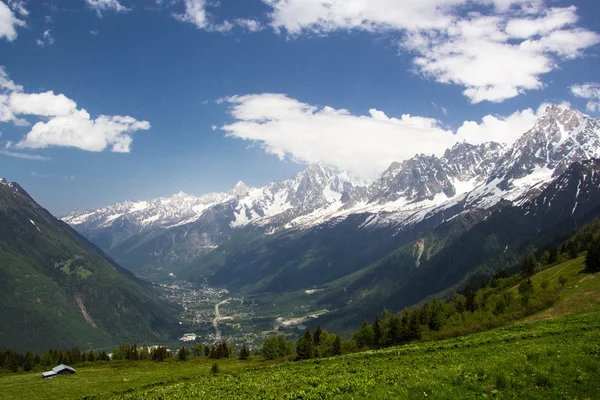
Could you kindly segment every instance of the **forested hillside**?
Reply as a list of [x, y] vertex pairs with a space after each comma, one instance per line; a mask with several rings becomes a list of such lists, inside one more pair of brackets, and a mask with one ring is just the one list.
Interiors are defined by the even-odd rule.
[[5, 347], [23, 351], [28, 349], [39, 350], [52, 347], [64, 348], [78, 345], [84, 348], [97, 348], [125, 341], [137, 340], [156, 341], [169, 337], [177, 331], [178, 307], [160, 301], [152, 288], [119, 266], [66, 224], [56, 219], [38, 204], [17, 184], [4, 181], [0, 185], [0, 302], [2, 309], [0, 316], [0, 343]]

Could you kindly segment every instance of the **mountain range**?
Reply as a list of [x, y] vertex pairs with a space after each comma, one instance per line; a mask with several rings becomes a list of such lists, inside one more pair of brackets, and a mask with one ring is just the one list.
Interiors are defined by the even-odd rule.
[[[85, 285], [112, 268], [124, 283], [123, 290], [133, 290], [150, 301], [152, 291], [118, 265], [143, 277], [158, 280], [177, 278], [236, 290], [266, 314], [304, 313], [311, 309], [329, 310], [316, 320], [329, 329], [345, 332], [357, 321], [381, 311], [385, 307], [396, 310], [417, 303], [430, 296], [453, 292], [502, 268], [515, 267], [528, 252], [535, 251], [600, 214], [600, 121], [575, 110], [552, 106], [511, 146], [491, 142], [475, 145], [461, 141], [439, 156], [419, 154], [410, 159], [393, 163], [376, 180], [366, 183], [347, 172], [336, 172], [320, 161], [292, 177], [254, 189], [240, 182], [227, 193], [211, 193], [198, 197], [180, 193], [168, 198], [118, 203], [96, 210], [75, 211], [61, 219], [97, 246], [99, 250], [59, 221], [47, 222], [55, 232], [68, 235], [79, 247], [64, 254], [44, 253], [28, 263], [38, 268], [43, 264], [54, 282], [71, 282], [62, 290], [70, 306], [90, 303], [81, 293], [95, 292]], [[41, 208], [24, 194], [28, 200], [11, 231], [26, 229], [32, 235], [41, 225], [24, 210]], [[164, 310], [149, 318], [140, 307], [124, 307], [142, 313], [142, 325], [154, 318], [165, 323], [164, 304], [155, 302], [150, 309]], [[13, 199], [23, 189], [3, 181], [5, 199]], [[14, 285], [21, 286], [24, 274], [13, 273]], [[113, 307], [118, 295], [106, 302], [106, 309]], [[102, 319], [87, 311], [98, 327]], [[14, 237], [3, 248], [14, 248]], [[15, 219], [14, 211], [0, 218]], [[125, 323], [119, 331], [131, 332]], [[102, 288], [107, 282], [101, 279], [96, 284]], [[44, 211], [41, 215], [49, 221], [52, 217]], [[23, 255], [33, 251], [23, 247]]]
[[68, 223], [127, 268], [138, 273], [145, 271], [173, 272], [194, 264], [199, 258], [231, 240], [233, 236], [252, 231], [267, 235], [284, 232], [299, 232], [359, 220], [353, 231], [369, 228], [388, 229], [396, 237], [413, 230], [420, 232], [471, 209], [489, 209], [504, 200], [520, 204], [541, 191], [550, 180], [566, 170], [571, 163], [600, 156], [600, 122], [579, 112], [554, 105], [546, 109], [533, 128], [526, 132], [511, 146], [491, 142], [478, 145], [461, 142], [447, 150], [442, 157], [422, 154], [401, 162], [395, 162], [375, 181], [365, 184], [347, 172], [337, 173], [321, 162], [310, 165], [306, 170], [289, 179], [271, 183], [261, 188], [250, 188], [240, 182], [228, 193], [213, 193], [198, 197], [178, 193], [170, 198], [161, 198], [148, 201], [118, 203], [98, 210], [75, 211], [62, 219]]

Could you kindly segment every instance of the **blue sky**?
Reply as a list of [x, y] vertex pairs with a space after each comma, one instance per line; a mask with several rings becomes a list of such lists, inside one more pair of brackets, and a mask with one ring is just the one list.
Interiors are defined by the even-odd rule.
[[127, 199], [147, 199], [182, 191], [192, 194], [226, 190], [240, 180], [256, 187], [291, 175], [312, 161], [321, 160], [340, 170], [348, 169], [365, 178], [374, 178], [392, 161], [404, 159], [417, 152], [438, 154], [458, 140], [510, 142], [532, 125], [546, 103], [567, 103], [597, 118], [600, 110], [600, 50], [600, 6], [597, 1], [485, 0], [470, 2], [462, 0], [377, 0], [333, 1], [328, 8], [325, 0], [161, 0], [0, 1], [0, 175], [23, 185], [42, 205], [58, 215], [75, 209], [97, 207]]

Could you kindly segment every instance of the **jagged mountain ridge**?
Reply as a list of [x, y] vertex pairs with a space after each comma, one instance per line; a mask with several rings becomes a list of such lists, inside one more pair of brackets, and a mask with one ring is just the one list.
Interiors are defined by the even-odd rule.
[[[460, 290], [473, 279], [488, 279], [489, 275], [502, 268], [518, 268], [526, 254], [566, 236], [600, 216], [600, 159], [591, 159], [572, 163], [564, 172], [549, 182], [544, 189], [532, 198], [519, 205], [510, 205], [506, 202], [494, 211], [485, 210], [486, 217], [473, 222], [477, 209], [440, 225], [418, 239], [407, 243], [390, 254], [351, 276], [326, 285], [316, 306], [338, 310], [319, 319], [314, 323], [328, 328], [340, 330], [385, 308], [394, 310], [410, 306], [429, 296], [443, 291], [447, 295]], [[418, 246], [422, 251], [419, 264], [415, 263], [415, 250]]]
[[229, 192], [210, 193], [197, 197], [180, 192], [168, 198], [158, 198], [148, 201], [126, 201], [95, 210], [85, 210], [73, 212], [62, 218], [63, 221], [75, 227], [105, 250], [111, 249], [133, 236], [157, 229], [174, 227], [194, 222], [207, 210], [214, 206], [239, 197], [245, 196], [251, 189], [240, 181]]
[[315, 163], [292, 178], [269, 184], [262, 188], [249, 189], [245, 195], [227, 197], [220, 203], [211, 205], [186, 220], [170, 225], [149, 225], [150, 234], [135, 234], [136, 225], [130, 228], [131, 220], [121, 217], [95, 227], [88, 222], [98, 213], [74, 214], [64, 219], [97, 244], [110, 251], [120, 230], [128, 233], [127, 242], [117, 241], [120, 250], [113, 254], [120, 262], [122, 253], [129, 253], [131, 259], [145, 257], [160, 259], [160, 265], [168, 265], [180, 258], [188, 261], [228, 240], [235, 230], [252, 227], [271, 233], [287, 229], [311, 229], [322, 224], [336, 224], [354, 215], [368, 215], [357, 229], [376, 226], [395, 227], [397, 232], [408, 229], [426, 219], [443, 221], [469, 209], [492, 207], [502, 199], [521, 203], [539, 193], [551, 178], [565, 170], [565, 166], [582, 159], [600, 155], [600, 122], [576, 111], [550, 106], [535, 125], [509, 148], [492, 142], [479, 145], [458, 142], [441, 157], [418, 155], [406, 161], [394, 163], [376, 180], [368, 185], [362, 185], [344, 174], [337, 174], [322, 163]]

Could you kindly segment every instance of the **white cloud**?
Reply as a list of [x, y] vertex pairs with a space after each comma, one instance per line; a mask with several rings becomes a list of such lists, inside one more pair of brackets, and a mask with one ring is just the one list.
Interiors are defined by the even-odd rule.
[[580, 57], [583, 50], [600, 42], [599, 34], [575, 26], [578, 20], [575, 7], [545, 8], [542, 0], [406, 0], [401, 2], [396, 0], [262, 0], [273, 9], [270, 15], [271, 26], [277, 31], [293, 36], [309, 33], [324, 34], [340, 30], [360, 30], [374, 33], [381, 32], [396, 34], [402, 51], [413, 53], [416, 71], [441, 83], [465, 86], [463, 93], [473, 104], [484, 101], [501, 102], [527, 91], [544, 88], [541, 76], [559, 67], [559, 60]]
[[[490, 141], [508, 144], [509, 145], [513, 143], [524, 133], [533, 127], [536, 121], [545, 111], [551, 104], [543, 103], [535, 111], [530, 108], [515, 112], [507, 117], [488, 115], [484, 116], [479, 123], [474, 121], [466, 121], [457, 129], [456, 134], [461, 139], [473, 144], [479, 144]], [[564, 102], [559, 105], [563, 108], [571, 108], [569, 103]]]
[[256, 95], [234, 96], [222, 100], [230, 106], [230, 114], [236, 121], [220, 127], [228, 136], [250, 141], [260, 145], [267, 153], [283, 158], [288, 157], [300, 163], [308, 163], [320, 160], [341, 170], [350, 170], [364, 178], [372, 178], [377, 176], [394, 161], [401, 161], [424, 151], [428, 154], [442, 155], [445, 150], [457, 142], [464, 140], [471, 143], [480, 143], [492, 140], [511, 144], [521, 134], [531, 128], [542, 109], [536, 112], [530, 109], [515, 113], [507, 117], [485, 116], [480, 123], [470, 121], [465, 123], [455, 132], [441, 128], [442, 124], [435, 119], [405, 114], [397, 118], [389, 116], [380, 110], [371, 109], [368, 115], [355, 115], [346, 110], [326, 106], [320, 107], [301, 102], [282, 94], [265, 93]]
[[[259, 21], [252, 19], [248, 19], [238, 18], [231, 21], [229, 20], [225, 20], [220, 23], [215, 23], [210, 21], [210, 16], [206, 9], [208, 4], [206, 0], [184, 0], [184, 11], [181, 13], [174, 13], [173, 16], [180, 21], [190, 23], [194, 25], [199, 29], [203, 29], [208, 31], [224, 33], [229, 32], [237, 27], [250, 32], [256, 32], [262, 30], [263, 28]], [[213, 6], [218, 6], [218, 3], [214, 3]]]
[[25, 7], [25, 1], [23, 0], [8, 0], [8, 4], [12, 9], [15, 12], [23, 16], [28, 16], [29, 14], [28, 10]]
[[589, 100], [586, 105], [586, 109], [591, 112], [595, 112], [600, 111], [600, 83], [596, 82], [587, 83], [578, 85], [574, 85], [570, 87], [571, 93], [577, 97], [584, 98]]
[[4, 2], [0, 1], [0, 39], [4, 38], [9, 41], [14, 41], [17, 37], [17, 32], [15, 28], [25, 26], [25, 22], [17, 18], [14, 13]]
[[98, 16], [101, 17], [103, 12], [108, 11], [114, 11], [118, 13], [131, 11], [131, 9], [124, 6], [117, 0], [85, 0], [87, 5], [93, 10], [95, 10]]
[[51, 30], [45, 30], [43, 34], [41, 39], [36, 40], [37, 45], [41, 47], [43, 47], [46, 45], [50, 45], [54, 44], [55, 40], [51, 33]]
[[194, 24], [197, 28], [202, 29], [206, 28], [208, 24], [207, 14], [205, 8], [206, 4], [206, 0], [184, 0], [185, 10], [183, 13], [178, 14], [174, 14], [175, 18], [181, 21], [190, 23]]
[[18, 152], [14, 152], [7, 150], [0, 149], [0, 154], [6, 156], [24, 159], [32, 160], [47, 161], [52, 159], [49, 157], [39, 155], [24, 153]]
[[62, 94], [56, 94], [52, 91], [40, 93], [24, 93], [22, 86], [16, 84], [10, 80], [3, 67], [0, 67], [0, 122], [11, 122], [16, 125], [21, 126], [29, 125], [28, 121], [19, 118], [18, 115], [26, 115], [43, 119], [35, 124], [22, 140], [16, 143], [14, 147], [19, 149], [30, 148], [45, 148], [50, 146], [73, 147], [90, 151], [102, 151], [109, 147], [112, 152], [129, 152], [133, 140], [132, 135], [136, 131], [150, 129], [150, 123], [146, 121], [140, 121], [128, 116], [109, 116], [101, 115], [93, 120], [90, 115], [85, 109], [78, 109], [76, 102]]
[[0, 65], [0, 92], [5, 92], [22, 91], [23, 89], [22, 85], [17, 85], [15, 82], [10, 79], [4, 67]]
[[24, 139], [15, 145], [18, 148], [45, 148], [50, 146], [73, 147], [90, 151], [103, 151], [109, 146], [113, 152], [129, 152], [132, 140], [130, 133], [140, 130], [150, 130], [150, 124], [146, 121], [138, 121], [131, 117], [107, 116], [102, 115], [95, 119], [91, 119], [89, 114], [83, 109], [68, 115], [62, 115], [54, 117], [47, 122], [37, 122]]
[[578, 97], [588, 99], [600, 99], [600, 83], [596, 82], [587, 83], [578, 85], [574, 85], [570, 87], [572, 94]]
[[252, 19], [236, 19], [235, 21], [236, 25], [250, 32], [257, 32], [263, 30], [264, 28], [259, 21]]
[[506, 33], [514, 38], [521, 38], [525, 39], [535, 36], [548, 34], [567, 25], [575, 24], [578, 19], [576, 12], [576, 7], [572, 6], [564, 8], [553, 8], [547, 11], [545, 15], [535, 18], [517, 18], [509, 20], [506, 26]]
[[591, 112], [600, 112], [600, 102], [596, 102], [590, 101], [586, 103], [586, 109]]
[[76, 111], [76, 103], [62, 94], [55, 95], [53, 91], [47, 91], [49, 92], [29, 94], [18, 92], [14, 92], [9, 95], [9, 108], [16, 114], [34, 115], [49, 117], [53, 116], [68, 115]]

